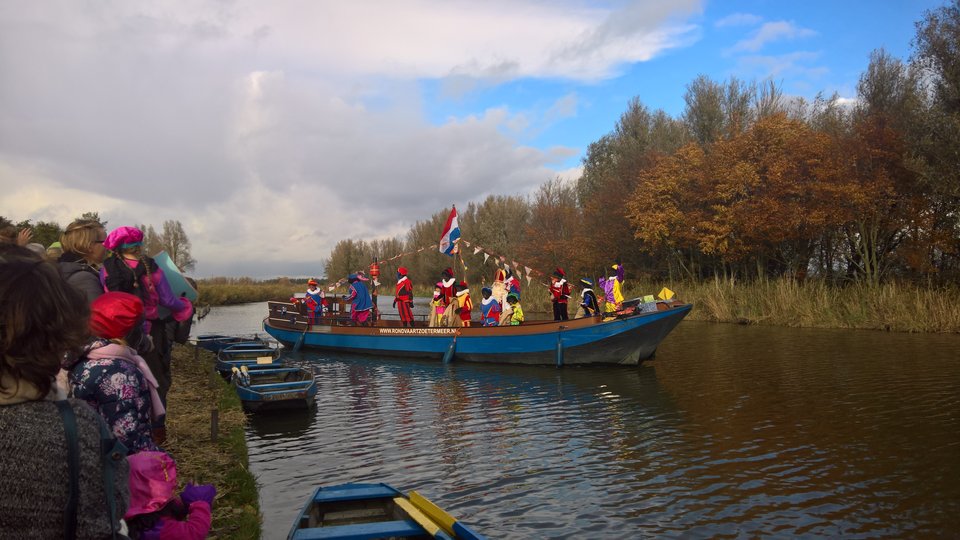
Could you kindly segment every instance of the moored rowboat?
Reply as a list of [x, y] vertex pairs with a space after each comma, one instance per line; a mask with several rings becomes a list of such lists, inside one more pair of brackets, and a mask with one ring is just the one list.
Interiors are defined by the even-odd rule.
[[288, 535], [288, 540], [326, 539], [333, 540], [389, 538], [408, 539], [483, 540], [483, 537], [413, 490], [407, 495], [386, 484], [351, 483], [318, 488], [305, 505]]
[[200, 347], [215, 353], [219, 353], [219, 351], [228, 346], [240, 343], [260, 342], [266, 347], [267, 343], [257, 336], [234, 336], [218, 334], [204, 334], [196, 337], [196, 344]]
[[233, 368], [261, 366], [271, 367], [281, 363], [278, 359], [281, 351], [275, 347], [271, 347], [260, 342], [245, 342], [231, 345], [223, 349], [218, 353], [215, 368], [220, 374], [226, 378], [230, 376]]
[[232, 382], [245, 410], [256, 411], [302, 408], [308, 408], [317, 394], [317, 385], [313, 373], [308, 369], [300, 367], [258, 367], [250, 368], [244, 366], [232, 369]]

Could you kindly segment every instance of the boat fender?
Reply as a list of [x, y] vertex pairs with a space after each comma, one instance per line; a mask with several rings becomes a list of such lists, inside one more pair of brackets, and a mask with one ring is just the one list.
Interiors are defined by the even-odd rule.
[[305, 335], [307, 331], [305, 330], [300, 336], [295, 344], [293, 348], [293, 352], [298, 352], [301, 348], [303, 344], [305, 337]]
[[557, 335], [556, 356], [556, 367], [561, 368], [564, 364], [564, 354], [561, 334], [559, 331]]
[[443, 357], [443, 364], [449, 364], [453, 359], [455, 351], [457, 337], [459, 333], [455, 333], [455, 334], [449, 346]]

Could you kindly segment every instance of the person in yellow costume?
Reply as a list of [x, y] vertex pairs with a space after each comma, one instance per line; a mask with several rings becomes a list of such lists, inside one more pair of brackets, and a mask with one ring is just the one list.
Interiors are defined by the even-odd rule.
[[616, 272], [615, 276], [607, 279], [613, 279], [613, 301], [616, 305], [616, 309], [619, 310], [622, 308], [622, 304], [624, 300], [623, 290], [624, 276], [624, 268], [622, 263], [619, 258], [618, 258], [612, 267]]
[[522, 308], [519, 302], [519, 298], [514, 292], [507, 295], [507, 301], [512, 309], [510, 323], [510, 325], [520, 325], [524, 320], [524, 316]]

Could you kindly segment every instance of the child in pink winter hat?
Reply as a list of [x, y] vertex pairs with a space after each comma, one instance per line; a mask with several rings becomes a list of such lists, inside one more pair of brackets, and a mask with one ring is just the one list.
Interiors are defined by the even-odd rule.
[[196, 486], [189, 482], [178, 497], [174, 493], [177, 483], [177, 472], [174, 460], [164, 452], [144, 451], [127, 457], [129, 465], [130, 506], [124, 518], [128, 525], [131, 538], [146, 540], [163, 540], [170, 539], [199, 540], [206, 538], [211, 525], [211, 510], [216, 491], [213, 485], [208, 484]]

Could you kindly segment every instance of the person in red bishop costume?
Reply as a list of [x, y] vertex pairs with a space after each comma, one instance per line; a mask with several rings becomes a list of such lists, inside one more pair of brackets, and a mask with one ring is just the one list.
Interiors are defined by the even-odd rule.
[[568, 320], [568, 300], [571, 293], [569, 285], [566, 280], [564, 271], [559, 266], [551, 277], [551, 281], [550, 290], [552, 297], [554, 316], [554, 321]]
[[396, 290], [393, 305], [398, 311], [403, 327], [413, 327], [413, 289], [411, 281], [408, 277], [408, 270], [404, 267], [399, 267], [397, 271], [397, 279]]

